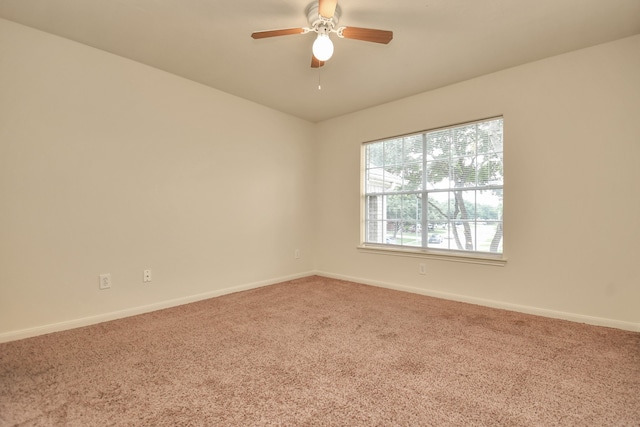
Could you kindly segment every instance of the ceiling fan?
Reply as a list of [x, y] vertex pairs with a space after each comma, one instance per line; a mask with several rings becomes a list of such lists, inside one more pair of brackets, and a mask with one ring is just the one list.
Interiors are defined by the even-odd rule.
[[309, 4], [305, 10], [306, 15], [309, 23], [309, 27], [292, 28], [275, 30], [258, 31], [251, 34], [252, 38], [259, 39], [286, 35], [303, 34], [314, 32], [318, 35], [313, 45], [311, 67], [316, 68], [322, 67], [327, 60], [332, 56], [334, 50], [332, 41], [329, 37], [330, 33], [336, 33], [338, 37], [378, 43], [387, 44], [393, 39], [392, 31], [354, 27], [337, 27], [341, 13], [341, 9], [336, 0], [316, 0]]

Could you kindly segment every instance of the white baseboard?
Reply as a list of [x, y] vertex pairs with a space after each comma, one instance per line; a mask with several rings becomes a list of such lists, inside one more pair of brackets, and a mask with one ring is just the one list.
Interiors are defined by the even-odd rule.
[[12, 341], [76, 328], [137, 315], [238, 292], [314, 275], [359, 283], [439, 298], [524, 313], [588, 324], [598, 326], [602, 326], [631, 331], [640, 332], [640, 324], [636, 323], [570, 313], [514, 304], [491, 300], [429, 290], [373, 280], [318, 271], [309, 272], [240, 285], [185, 297], [98, 315], [19, 330], [0, 333], [0, 343]]
[[427, 290], [413, 287], [349, 276], [317, 271], [313, 274], [326, 277], [343, 280], [396, 290], [456, 301], [523, 313], [593, 325], [608, 327], [636, 332], [640, 332], [640, 323], [629, 322], [565, 312], [558, 311], [491, 300], [443, 292]]
[[316, 274], [312, 272], [304, 273], [255, 282], [231, 287], [156, 303], [102, 314], [45, 325], [19, 330], [0, 333], [0, 343], [18, 340], [45, 334], [67, 330], [146, 313], [229, 294], [261, 287], [296, 279], [310, 276]]

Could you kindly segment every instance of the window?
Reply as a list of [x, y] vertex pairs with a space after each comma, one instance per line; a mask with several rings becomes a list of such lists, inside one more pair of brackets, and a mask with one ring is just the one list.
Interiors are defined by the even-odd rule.
[[438, 253], [452, 251], [479, 254], [503, 254], [503, 119], [500, 117], [364, 144], [364, 245]]

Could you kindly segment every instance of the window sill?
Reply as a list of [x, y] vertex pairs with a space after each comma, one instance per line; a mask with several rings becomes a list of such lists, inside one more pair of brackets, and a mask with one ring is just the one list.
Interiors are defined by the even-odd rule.
[[384, 246], [380, 245], [363, 244], [357, 247], [359, 252], [385, 255], [410, 257], [428, 259], [456, 262], [498, 266], [505, 266], [507, 261], [502, 254], [493, 255], [489, 254], [467, 254], [462, 252], [452, 251], [443, 251], [429, 250], [417, 248], [405, 248]]

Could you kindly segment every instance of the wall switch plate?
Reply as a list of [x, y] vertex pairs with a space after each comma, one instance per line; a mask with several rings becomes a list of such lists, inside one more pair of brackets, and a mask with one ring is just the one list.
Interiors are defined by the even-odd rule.
[[100, 274], [99, 277], [99, 289], [104, 290], [102, 289], [107, 289], [111, 288], [111, 278], [110, 274]]
[[296, 259], [300, 259], [301, 257], [301, 253], [300, 249], [295, 249], [294, 254], [294, 258]]
[[424, 263], [420, 263], [419, 266], [419, 274], [424, 275], [426, 274], [426, 267]]
[[151, 270], [149, 269], [143, 271], [143, 282], [151, 282]]

